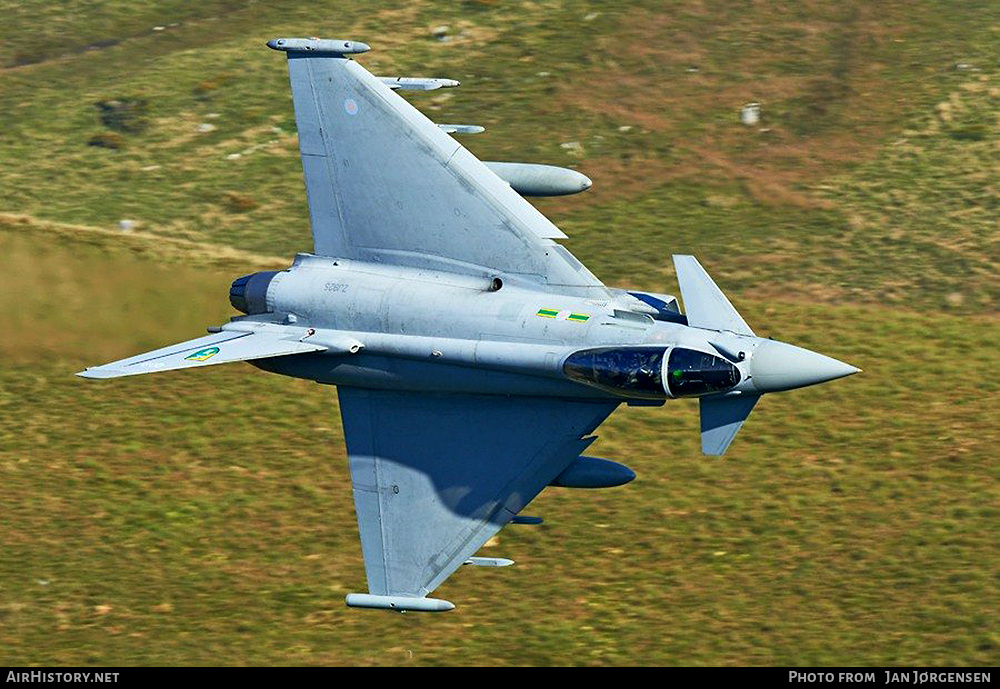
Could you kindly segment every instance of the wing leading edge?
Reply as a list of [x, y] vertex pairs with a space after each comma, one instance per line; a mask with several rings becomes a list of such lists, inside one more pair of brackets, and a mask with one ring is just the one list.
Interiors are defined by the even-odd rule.
[[338, 386], [369, 592], [378, 600], [420, 600], [436, 588], [508, 522], [595, 440], [587, 436], [614, 410], [618, 403], [475, 395], [433, 394], [367, 390]]
[[272, 40], [271, 47], [286, 50], [316, 254], [480, 274], [491, 271], [535, 276], [548, 284], [605, 291], [602, 283], [553, 238], [566, 238], [563, 233], [465, 148], [359, 64], [336, 53], [312, 51], [305, 47], [310, 39], [295, 39], [295, 50]]

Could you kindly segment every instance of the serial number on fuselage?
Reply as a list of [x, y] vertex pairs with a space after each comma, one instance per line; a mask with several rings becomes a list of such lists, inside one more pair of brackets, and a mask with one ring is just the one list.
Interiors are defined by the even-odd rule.
[[346, 292], [348, 289], [348, 284], [344, 283], [330, 282], [326, 282], [323, 289], [327, 292]]

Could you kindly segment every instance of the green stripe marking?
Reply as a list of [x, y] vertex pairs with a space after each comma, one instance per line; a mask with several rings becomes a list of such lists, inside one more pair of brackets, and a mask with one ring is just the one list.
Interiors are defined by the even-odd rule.
[[568, 320], [571, 320], [581, 322], [586, 322], [590, 317], [589, 315], [572, 313], [568, 316]]
[[548, 309], [543, 308], [538, 311], [536, 315], [538, 316], [550, 318], [554, 318], [560, 313], [556, 310]]

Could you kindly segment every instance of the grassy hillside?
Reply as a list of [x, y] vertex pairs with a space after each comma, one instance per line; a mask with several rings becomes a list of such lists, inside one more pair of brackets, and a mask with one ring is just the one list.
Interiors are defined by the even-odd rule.
[[[996, 228], [1000, 81], [1000, 9], [992, 2], [634, 3], [626, 13], [610, 2], [308, 4], [273, 2], [0, 4], [14, 37], [0, 52], [0, 156], [0, 383], [0, 662], [19, 664], [526, 664], [996, 664], [1000, 659], [997, 453], [1000, 232]], [[725, 459], [697, 453], [696, 408], [689, 402], [616, 412], [601, 430], [595, 453], [630, 464], [640, 477], [628, 487], [607, 491], [547, 490], [528, 511], [547, 517], [542, 528], [508, 528], [483, 554], [513, 557], [518, 565], [505, 571], [460, 571], [439, 590], [460, 607], [444, 616], [371, 614], [345, 609], [342, 595], [365, 585], [334, 390], [237, 366], [108, 382], [73, 378], [81, 367], [194, 336], [231, 314], [224, 298], [230, 279], [308, 249], [308, 224], [283, 57], [262, 47], [274, 35], [319, 35], [363, 39], [374, 49], [359, 60], [379, 73], [456, 77], [463, 88], [411, 97], [438, 121], [484, 124], [488, 132], [462, 141], [483, 158], [570, 164], [596, 180], [587, 194], [538, 204], [570, 237], [569, 248], [609, 284], [674, 291], [670, 252], [697, 253], [758, 332], [822, 351], [864, 368], [861, 376], [764, 400]], [[763, 105], [760, 127], [740, 126], [737, 109], [752, 99]]]
[[[63, 222], [109, 227], [126, 218], [151, 233], [281, 255], [308, 248], [307, 218], [284, 58], [262, 46], [266, 38], [287, 33], [361, 36], [376, 48], [359, 60], [382, 74], [450, 75], [465, 81], [462, 89], [413, 96], [414, 102], [438, 119], [487, 125], [487, 134], [463, 139], [481, 158], [524, 159], [574, 165], [595, 179], [595, 188], [582, 197], [541, 204], [572, 236], [568, 244], [610, 280], [648, 285], [669, 280], [667, 255], [674, 250], [695, 250], [743, 290], [782, 284], [781, 293], [951, 309], [972, 313], [996, 307], [995, 183], [998, 84], [993, 84], [1000, 11], [991, 3], [924, 3], [768, 3], [767, 7], [728, 3], [639, 3], [624, 14], [616, 3], [526, 3], [513, 10], [508, 3], [387, 3], [382, 9], [348, 4], [330, 12], [302, 3], [207, 3], [196, 17], [187, 4], [167, 2], [155, 15], [145, 4], [87, 3], [60, 12], [60, 32], [96, 43], [96, 31], [116, 44], [79, 52], [69, 40], [66, 55], [0, 71], [8, 115], [0, 124], [0, 153], [17, 163], [0, 169], [5, 210]], [[762, 103], [761, 127], [739, 126], [738, 108], [752, 99]], [[19, 9], [25, 37], [52, 30], [42, 17]], [[130, 105], [106, 123], [109, 102]], [[607, 246], [608, 231], [634, 239]], [[431, 32], [446, 26], [445, 42]]]

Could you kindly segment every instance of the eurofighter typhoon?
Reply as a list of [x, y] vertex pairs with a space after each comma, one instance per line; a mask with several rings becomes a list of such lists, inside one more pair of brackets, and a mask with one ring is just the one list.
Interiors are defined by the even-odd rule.
[[762, 395], [811, 385], [853, 374], [859, 369], [823, 355], [756, 335], [693, 256], [673, 256], [685, 312], [673, 296], [607, 287], [556, 241], [566, 236], [523, 198], [583, 192], [591, 182], [578, 172], [551, 166], [480, 161], [451, 135], [482, 131], [477, 125], [435, 124], [395, 92], [458, 86], [448, 79], [374, 76], [350, 57], [370, 48], [354, 41], [284, 38], [267, 43], [287, 56], [314, 246], [285, 270], [260, 272], [234, 280], [228, 299], [242, 315], [199, 338], [80, 372], [86, 378], [107, 378], [244, 361], [271, 372], [337, 386], [369, 592], [348, 594], [347, 606], [404, 611], [445, 611], [454, 604], [427, 596], [463, 564], [500, 567], [512, 561], [474, 556], [482, 545], [508, 523], [537, 524], [542, 520], [520, 513], [545, 487], [602, 488], [626, 484], [635, 474], [621, 464], [585, 455], [594, 431], [619, 405], [658, 405], [675, 398], [699, 397], [702, 452], [722, 455]]

